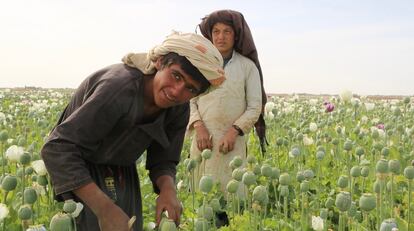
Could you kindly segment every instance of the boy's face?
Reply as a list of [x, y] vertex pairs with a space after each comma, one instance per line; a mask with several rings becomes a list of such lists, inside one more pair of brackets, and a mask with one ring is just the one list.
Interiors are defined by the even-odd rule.
[[233, 29], [231, 26], [221, 23], [217, 23], [213, 26], [212, 31], [212, 39], [213, 43], [222, 55], [224, 57], [226, 57], [232, 53], [235, 40], [235, 34]]
[[153, 86], [154, 100], [156, 105], [161, 108], [166, 108], [174, 106], [188, 102], [192, 98], [196, 96], [200, 93], [201, 83], [194, 80], [191, 76], [184, 72], [179, 64], [173, 64], [159, 68], [154, 78]]

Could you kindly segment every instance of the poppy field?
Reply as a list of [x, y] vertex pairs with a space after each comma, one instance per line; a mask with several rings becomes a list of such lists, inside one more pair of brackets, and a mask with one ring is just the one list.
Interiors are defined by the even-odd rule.
[[[235, 157], [228, 167], [233, 169], [232, 179], [226, 186], [226, 192], [221, 192], [211, 175], [204, 175], [197, 183], [194, 177], [194, 171], [211, 157], [209, 150], [204, 150], [200, 159], [189, 159], [190, 140], [186, 137], [176, 179], [178, 196], [183, 206], [180, 227], [172, 225], [166, 214], [159, 227], [155, 227], [155, 195], [145, 167], [145, 154], [137, 162], [137, 168], [140, 175], [145, 230], [294, 230], [360, 230], [402, 231], [414, 230], [413, 192], [414, 166], [414, 99], [410, 97], [370, 97], [356, 95], [349, 91], [344, 91], [332, 96], [314, 96], [294, 95], [270, 96], [265, 108], [265, 118], [267, 126], [267, 151], [261, 154], [259, 141], [252, 130], [248, 135], [248, 157], [244, 160], [240, 157]], [[0, 158], [1, 162], [0, 217], [0, 230], [76, 230], [73, 222], [83, 207], [82, 203], [73, 201], [55, 202], [49, 177], [39, 153], [44, 141], [71, 97], [73, 89], [27, 89], [0, 89]], [[220, 226], [221, 218], [216, 214], [226, 214], [229, 225]], [[236, 194], [239, 188], [243, 188], [243, 195]]]

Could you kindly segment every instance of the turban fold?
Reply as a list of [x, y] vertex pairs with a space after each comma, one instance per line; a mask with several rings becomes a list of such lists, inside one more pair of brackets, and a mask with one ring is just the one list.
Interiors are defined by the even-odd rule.
[[155, 61], [160, 57], [172, 52], [177, 53], [178, 55], [186, 57], [191, 64], [197, 68], [210, 83], [211, 85], [216, 86], [221, 84], [225, 79], [223, 67], [223, 59], [220, 53], [210, 41], [202, 36], [191, 33], [182, 33], [174, 32], [168, 36], [161, 44], [154, 47], [147, 53], [130, 53], [123, 57], [122, 61], [127, 65], [139, 69], [145, 74], [152, 74], [156, 72]]

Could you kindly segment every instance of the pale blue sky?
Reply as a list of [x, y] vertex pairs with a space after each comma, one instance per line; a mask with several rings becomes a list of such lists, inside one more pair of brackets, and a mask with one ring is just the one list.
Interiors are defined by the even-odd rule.
[[337, 94], [346, 88], [360, 95], [375, 94], [389, 95], [393, 94], [414, 95], [414, 1], [404, 0], [283, 0], [264, 1], [238, 0], [173, 1], [151, 0], [73, 0], [69, 1], [59, 0], [0, 0], [0, 87], [36, 86], [45, 87], [67, 87], [76, 88], [85, 77], [96, 70], [110, 64], [120, 62], [121, 57], [128, 52], [144, 52], [160, 42], [173, 30], [193, 32], [203, 16], [217, 9], [234, 9], [243, 13], [253, 33], [263, 70], [267, 93], [318, 93]]

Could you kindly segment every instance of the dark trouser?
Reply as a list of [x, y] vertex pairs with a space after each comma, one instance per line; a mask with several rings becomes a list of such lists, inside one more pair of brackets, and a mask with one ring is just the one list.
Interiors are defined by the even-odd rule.
[[[89, 164], [88, 168], [92, 177], [99, 188], [109, 196], [129, 217], [136, 216], [136, 220], [133, 227], [133, 231], [142, 231], [143, 224], [141, 198], [139, 180], [135, 164], [128, 166], [123, 166], [95, 165]], [[100, 230], [96, 216], [89, 207], [84, 204], [84, 208], [83, 210], [76, 220], [78, 231], [98, 231]]]

